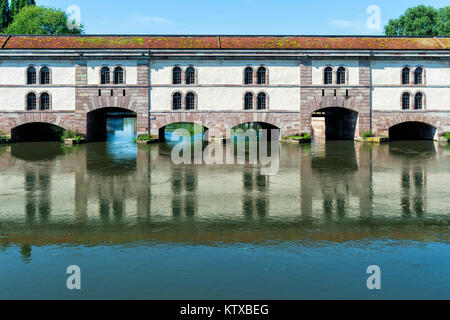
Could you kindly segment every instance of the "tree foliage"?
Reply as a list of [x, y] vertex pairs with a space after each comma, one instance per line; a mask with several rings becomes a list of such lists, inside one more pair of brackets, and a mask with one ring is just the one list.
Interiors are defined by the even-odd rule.
[[44, 34], [48, 35], [59, 34], [78, 34], [83, 33], [84, 26], [82, 26], [78, 29], [70, 29], [67, 24], [68, 18], [67, 14], [61, 10], [39, 6], [26, 6], [15, 16], [13, 22], [3, 32], [7, 34]]
[[10, 10], [10, 14], [11, 22], [13, 17], [20, 12], [20, 10], [26, 6], [34, 6], [35, 4], [35, 0], [11, 0]]
[[419, 6], [407, 9], [406, 12], [397, 19], [391, 19], [385, 27], [385, 34], [389, 36], [445, 36], [450, 35], [450, 8], [449, 6], [439, 9], [429, 6], [419, 5]]
[[8, 0], [0, 0], [0, 32], [6, 28], [9, 22], [9, 5]]

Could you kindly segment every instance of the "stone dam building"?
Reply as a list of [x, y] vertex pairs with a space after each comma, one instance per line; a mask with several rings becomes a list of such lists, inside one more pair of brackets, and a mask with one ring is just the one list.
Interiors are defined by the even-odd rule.
[[35, 137], [49, 128], [69, 129], [93, 139], [105, 129], [105, 117], [110, 114], [127, 114], [137, 117], [137, 133], [162, 137], [164, 128], [169, 124], [186, 122], [200, 124], [216, 135], [228, 138], [229, 129], [245, 123], [259, 123], [266, 127], [279, 129], [282, 136], [310, 133], [316, 138], [339, 139], [355, 139], [370, 131], [375, 135], [401, 139], [406, 138], [436, 139], [450, 130], [450, 38], [428, 38], [344, 36], [113, 36], [84, 35], [80, 36], [6, 36], [0, 36], [0, 131], [16, 140]]

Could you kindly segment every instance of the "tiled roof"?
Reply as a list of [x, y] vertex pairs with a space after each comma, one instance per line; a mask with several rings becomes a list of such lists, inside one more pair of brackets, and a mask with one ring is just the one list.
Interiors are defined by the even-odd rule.
[[257, 50], [270, 49], [285, 49], [322, 50], [326, 49], [347, 50], [355, 49], [370, 50], [437, 50], [450, 49], [450, 38], [438, 38], [376, 37], [362, 36], [358, 37], [312, 36], [89, 36], [85, 35], [79, 36], [33, 36], [11, 36], [7, 41], [6, 36], [0, 36], [0, 41], [5, 49], [253, 49]]
[[5, 43], [5, 41], [6, 41], [8, 37], [6, 36], [0, 36], [0, 48], [2, 48]]

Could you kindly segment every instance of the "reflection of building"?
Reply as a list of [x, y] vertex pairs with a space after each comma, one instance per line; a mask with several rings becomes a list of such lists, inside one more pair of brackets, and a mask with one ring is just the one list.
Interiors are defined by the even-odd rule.
[[[301, 146], [286, 144], [281, 145], [281, 166], [278, 175], [262, 176], [259, 168], [247, 165], [223, 166], [177, 166], [172, 163], [169, 150], [163, 145], [146, 145], [138, 147], [133, 166], [120, 170], [110, 170], [116, 166], [106, 155], [98, 155], [100, 167], [88, 163], [97, 156], [92, 146], [82, 145], [58, 156], [33, 162], [16, 157], [11, 148], [4, 149], [0, 156], [2, 181], [0, 187], [3, 203], [0, 213], [0, 232], [5, 239], [31, 245], [56, 242], [107, 242], [116, 243], [148, 239], [167, 241], [252, 241], [272, 239], [295, 240], [313, 236], [319, 239], [357, 239], [390, 232], [393, 221], [399, 231], [404, 227], [405, 232], [397, 232], [396, 236], [408, 238], [434, 230], [448, 220], [449, 204], [445, 196], [447, 191], [442, 189], [450, 179], [448, 162], [438, 159], [446, 156], [431, 143], [395, 144], [377, 146], [342, 142], [331, 142], [324, 145]], [[419, 220], [425, 216], [428, 220], [425, 225]]]

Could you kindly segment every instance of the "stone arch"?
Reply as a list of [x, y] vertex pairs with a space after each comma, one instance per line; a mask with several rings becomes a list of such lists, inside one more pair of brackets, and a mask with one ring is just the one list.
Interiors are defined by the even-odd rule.
[[[82, 102], [81, 109], [87, 113], [96, 110], [106, 108], [119, 108], [128, 110], [136, 113], [137, 104], [137, 100], [136, 102], [131, 96], [112, 96], [110, 95], [108, 96], [101, 95], [93, 97], [92, 95], [87, 101]], [[115, 89], [111, 89], [113, 93], [117, 91]]]
[[419, 121], [403, 121], [392, 126], [388, 128], [389, 136], [390, 140], [436, 140], [438, 136], [438, 128], [435, 126], [425, 122]]
[[391, 116], [387, 119], [385, 121], [387, 129], [388, 129], [396, 125], [406, 122], [421, 122], [437, 128], [439, 128], [440, 124], [439, 119], [436, 118], [429, 114], [421, 113], [407, 112], [409, 113], [402, 113]]
[[69, 129], [68, 124], [61, 119], [54, 119], [42, 117], [40, 114], [35, 114], [41, 117], [33, 119], [28, 118], [24, 119], [23, 118], [16, 121], [10, 129], [11, 139], [14, 141], [38, 141], [55, 140], [59, 140], [61, 135], [64, 130]]

